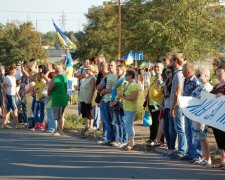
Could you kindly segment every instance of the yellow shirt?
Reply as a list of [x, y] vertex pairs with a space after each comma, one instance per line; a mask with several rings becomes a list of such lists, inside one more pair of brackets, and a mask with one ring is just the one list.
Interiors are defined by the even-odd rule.
[[[133, 112], [137, 111], [137, 100], [138, 98], [134, 101], [124, 99], [123, 102], [123, 109], [126, 111]], [[134, 91], [138, 92], [137, 93], [137, 97], [139, 93], [139, 86], [134, 80], [132, 83], [128, 84], [128, 86], [125, 92], [124, 93], [125, 97], [126, 96], [132, 95], [130, 94]]]
[[37, 89], [36, 100], [39, 101], [42, 97], [42, 92], [45, 87], [46, 83], [44, 80], [38, 81], [37, 79], [35, 82], [36, 87], [38, 90]]
[[[159, 84], [157, 82], [157, 77], [153, 76], [152, 76], [150, 81], [149, 96], [149, 100], [151, 100], [151, 99], [155, 101], [156, 101], [157, 104], [161, 104], [163, 99], [163, 89], [159, 87]], [[149, 101], [149, 105], [155, 105], [150, 102], [152, 101]]]
[[118, 98], [118, 95], [122, 94], [122, 93], [124, 86], [124, 82], [116, 89], [117, 95], [117, 100], [120, 100], [120, 98]]

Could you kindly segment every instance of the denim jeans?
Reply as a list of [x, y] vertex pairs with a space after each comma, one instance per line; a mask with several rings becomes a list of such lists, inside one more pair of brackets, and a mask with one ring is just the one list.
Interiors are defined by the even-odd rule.
[[128, 137], [133, 136], [135, 135], [134, 126], [134, 124], [133, 124], [136, 113], [137, 112], [134, 112], [124, 111], [125, 120], [125, 124], [126, 132]]
[[40, 101], [36, 101], [35, 104], [34, 112], [34, 116], [35, 122], [43, 122], [44, 118], [44, 109], [45, 105], [44, 102]]
[[[46, 111], [48, 123], [48, 130], [51, 131], [56, 131], [57, 129], [57, 123], [56, 125], [57, 121], [55, 121], [55, 120], [52, 107], [51, 106], [47, 108], [46, 106]], [[45, 98], [45, 105], [46, 105], [48, 104], [50, 99], [49, 98]]]
[[192, 128], [192, 120], [188, 119], [190, 118], [185, 117], [185, 131], [187, 142], [187, 156], [190, 158], [200, 157], [201, 155], [201, 146], [200, 141], [194, 138]]
[[167, 143], [168, 149], [173, 150], [175, 149], [176, 138], [177, 136], [176, 129], [175, 129], [173, 120], [170, 115], [170, 108], [166, 108], [164, 111], [163, 120], [163, 127], [165, 136]]
[[175, 110], [176, 115], [175, 116], [174, 120], [174, 124], [178, 138], [178, 153], [183, 154], [181, 155], [185, 155], [186, 153], [187, 147], [187, 143], [185, 133], [185, 123], [184, 116], [182, 112], [180, 107], [178, 105]]
[[94, 119], [93, 126], [97, 128], [98, 130], [100, 123], [101, 119], [100, 115], [101, 117], [100, 113], [101, 115], [100, 111], [100, 107], [97, 105], [96, 104], [93, 108]]
[[113, 118], [113, 113], [112, 109], [109, 104], [109, 102], [105, 102], [104, 100], [101, 100], [100, 105], [100, 110], [101, 118], [103, 126], [103, 133], [102, 138], [103, 140], [114, 141], [115, 139], [113, 128], [112, 120]]
[[122, 116], [119, 112], [113, 112], [113, 123], [114, 129], [115, 139], [117, 142], [124, 143], [128, 141], [125, 125], [125, 121], [124, 118], [126, 117]]

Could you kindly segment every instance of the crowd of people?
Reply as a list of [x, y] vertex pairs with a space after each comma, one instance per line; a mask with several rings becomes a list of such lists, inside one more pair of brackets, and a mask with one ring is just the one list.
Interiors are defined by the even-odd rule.
[[[218, 97], [225, 95], [225, 65], [217, 67], [217, 75], [218, 83], [213, 86], [210, 81], [212, 75], [209, 67], [202, 67], [197, 71], [194, 64], [190, 63], [185, 57], [183, 53], [166, 53], [161, 61], [156, 62], [152, 68], [138, 69], [131, 67], [127, 67], [125, 61], [105, 60], [104, 55], [100, 55], [95, 58], [83, 58], [82, 65], [79, 69], [74, 70], [73, 61], [68, 49], [66, 55], [63, 64], [56, 65], [49, 63], [46, 65], [38, 65], [36, 60], [25, 61], [21, 64], [12, 65], [5, 68], [5, 72], [0, 72], [1, 86], [1, 96], [0, 100], [1, 113], [3, 120], [2, 128], [11, 128], [7, 123], [12, 112], [13, 118], [16, 123], [16, 128], [23, 128], [20, 122], [20, 116], [18, 112], [22, 111], [23, 117], [29, 124], [29, 128], [34, 131], [39, 130], [45, 130], [46, 133], [52, 133], [55, 135], [63, 135], [64, 115], [65, 109], [72, 96], [72, 80], [74, 76], [78, 80], [76, 88], [78, 95], [78, 112], [85, 121], [85, 132], [98, 129], [102, 130], [102, 134], [101, 138], [97, 143], [104, 145], [111, 145], [128, 151], [132, 151], [135, 145], [134, 136], [135, 136], [134, 125], [134, 120], [139, 106], [144, 106], [138, 102], [138, 97], [145, 96], [145, 108], [149, 110], [152, 118], [152, 124], [149, 128], [149, 140], [146, 142], [148, 146], [159, 146], [165, 144], [164, 139], [166, 140], [167, 150], [163, 155], [174, 159], [184, 160], [188, 160], [193, 163], [207, 166], [211, 166], [212, 162], [210, 154], [210, 147], [207, 137], [208, 129], [207, 125], [196, 122], [190, 119], [183, 114], [179, 105], [179, 96], [191, 96], [199, 98], [202, 91], [206, 91], [216, 95]], [[221, 162], [212, 166], [216, 168], [225, 168], [225, 132], [212, 127], [216, 142], [221, 153]], [[47, 116], [47, 127], [44, 120]]]

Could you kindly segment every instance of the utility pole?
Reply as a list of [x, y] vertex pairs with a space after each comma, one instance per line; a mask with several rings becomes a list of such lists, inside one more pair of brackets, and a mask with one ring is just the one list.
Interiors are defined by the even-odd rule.
[[121, 54], [121, 7], [120, 0], [118, 0], [118, 60], [120, 60]]
[[60, 15], [60, 20], [62, 31], [65, 31], [66, 19], [66, 15], [65, 15], [63, 10], [61, 17]]

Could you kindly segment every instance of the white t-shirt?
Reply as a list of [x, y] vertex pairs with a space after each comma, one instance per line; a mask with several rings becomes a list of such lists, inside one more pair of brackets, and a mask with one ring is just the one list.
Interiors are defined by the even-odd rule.
[[15, 78], [16, 76], [16, 80], [21, 79], [22, 75], [23, 75], [21, 69], [19, 69], [16, 71]]
[[[25, 86], [25, 91], [26, 91], [34, 86], [35, 86], [35, 82], [31, 81], [33, 82], [31, 82]], [[29, 92], [25, 94], [26, 97], [31, 96], [32, 96], [32, 92]]]
[[16, 95], [16, 80], [15, 76], [7, 76], [5, 77], [4, 78], [4, 82], [3, 80], [4, 84], [8, 85], [6, 87], [6, 94], [9, 95]]

